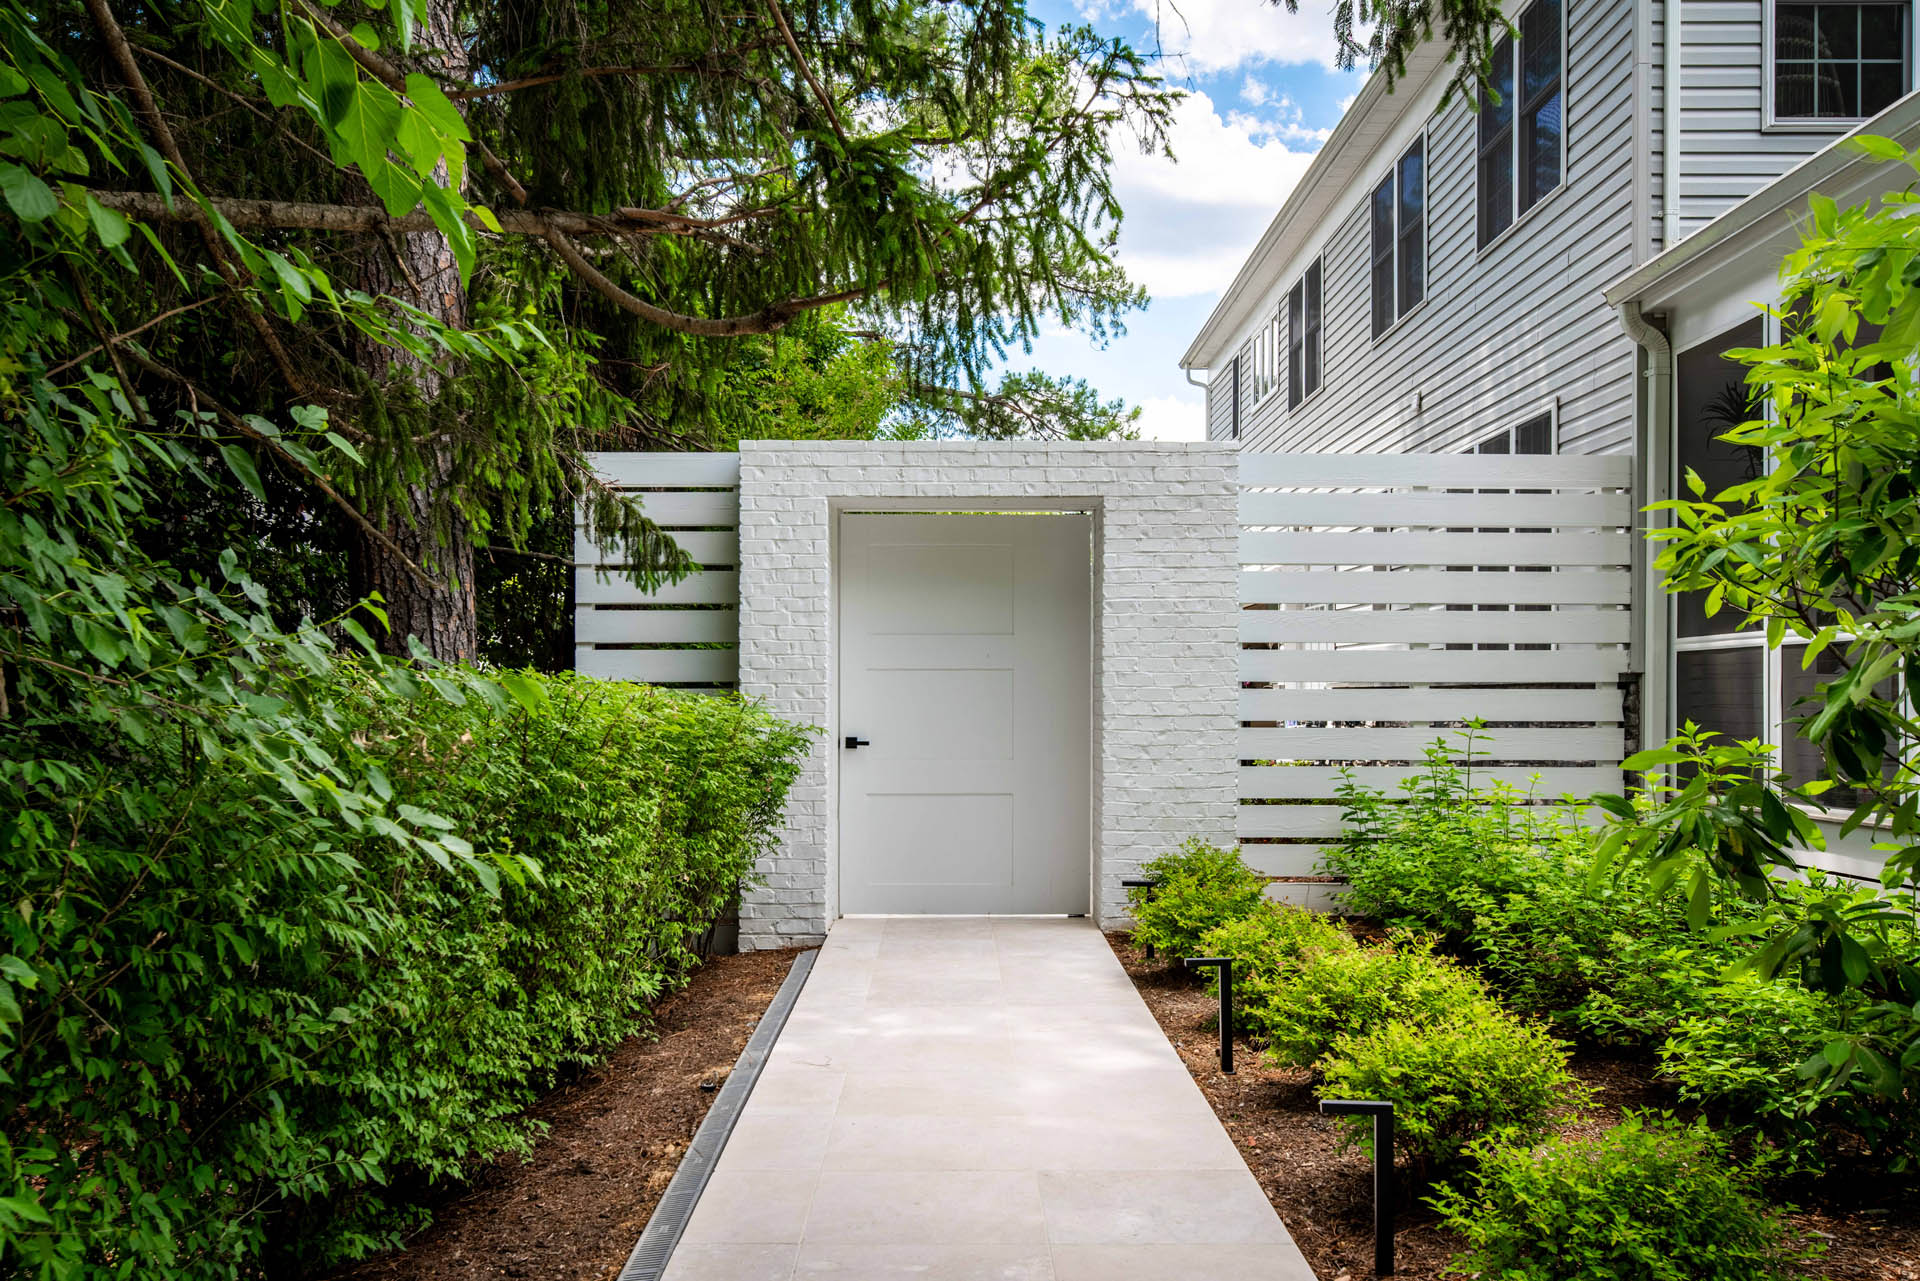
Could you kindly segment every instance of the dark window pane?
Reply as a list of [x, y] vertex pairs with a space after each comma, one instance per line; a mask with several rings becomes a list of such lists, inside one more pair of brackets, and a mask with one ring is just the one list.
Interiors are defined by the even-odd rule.
[[1304, 352], [1303, 284], [1297, 283], [1289, 293], [1288, 302], [1288, 402], [1290, 408], [1298, 405], [1303, 398]]
[[1400, 307], [1403, 312], [1418, 303], [1424, 297], [1424, 259], [1423, 226], [1417, 223], [1404, 232], [1401, 241], [1399, 259], [1399, 285]]
[[1304, 348], [1305, 364], [1304, 393], [1310, 397], [1320, 385], [1322, 356], [1322, 274], [1321, 263], [1317, 258], [1307, 271], [1305, 279], [1305, 337]]
[[1859, 57], [1858, 30], [1860, 18], [1859, 6], [1852, 5], [1823, 5], [1818, 8], [1817, 25], [1820, 59], [1850, 60]]
[[1514, 51], [1511, 36], [1499, 40], [1492, 54], [1489, 81], [1493, 96], [1483, 97], [1479, 121], [1479, 140], [1482, 147], [1487, 145], [1513, 120], [1513, 97]]
[[1555, 86], [1560, 74], [1561, 49], [1559, 0], [1537, 0], [1521, 18], [1523, 59], [1521, 93], [1523, 101], [1528, 101]]
[[1421, 217], [1424, 206], [1424, 159], [1423, 142], [1416, 142], [1398, 163], [1400, 221], [1403, 226]]
[[1377, 338], [1391, 326], [1394, 320], [1393, 305], [1394, 274], [1392, 257], [1390, 255], [1375, 262], [1372, 271], [1371, 285], [1372, 297], [1372, 335]]
[[1372, 334], [1377, 338], [1395, 319], [1393, 252], [1395, 236], [1394, 198], [1394, 180], [1390, 174], [1375, 190], [1370, 201], [1372, 272]]
[[1731, 649], [1681, 652], [1676, 655], [1676, 712], [1681, 725], [1691, 720], [1704, 729], [1718, 731], [1727, 742], [1767, 737], [1763, 725], [1763, 675], [1766, 652], [1763, 646], [1757, 645]]
[[1906, 93], [1904, 64], [1895, 62], [1870, 62], [1862, 64], [1860, 71], [1860, 111], [1863, 116], [1877, 115]]
[[1502, 148], [1480, 159], [1480, 243], [1484, 246], [1506, 229], [1512, 223], [1512, 156], [1508, 150]]
[[1515, 453], [1523, 455], [1547, 455], [1553, 452], [1551, 415], [1542, 415], [1519, 426], [1515, 431]]
[[1775, 48], [1776, 60], [1812, 60], [1815, 56], [1815, 8], [1810, 5], [1780, 5], [1776, 11], [1775, 24]]
[[[1476, 452], [1482, 454], [1506, 455], [1512, 453], [1511, 441], [1508, 433], [1503, 432], [1483, 442], [1477, 447]], [[1497, 531], [1481, 531], [1485, 532], [1499, 532]]]
[[1850, 118], [1858, 115], [1857, 65], [1851, 63], [1837, 64], [1822, 62], [1818, 67], [1816, 86], [1818, 102], [1818, 114], [1823, 117]]
[[1493, 49], [1489, 78], [1491, 94], [1483, 98], [1478, 123], [1477, 197], [1478, 201], [1478, 243], [1483, 247], [1510, 225], [1513, 215], [1513, 183], [1514, 53], [1511, 37], [1502, 39]]
[[1561, 98], [1557, 93], [1529, 115], [1525, 130], [1524, 183], [1521, 202], [1524, 211], [1559, 185], [1561, 164]]
[[[1805, 783], [1832, 776], [1821, 750], [1799, 732], [1800, 726], [1823, 706], [1824, 701], [1816, 692], [1816, 686], [1836, 679], [1841, 673], [1840, 654], [1832, 647], [1819, 654], [1810, 670], [1802, 668], [1804, 647], [1787, 645], [1780, 652], [1783, 721], [1782, 766], [1794, 782]], [[1817, 798], [1819, 803], [1833, 809], [1852, 809], [1866, 799], [1865, 790], [1849, 787], [1834, 787]], [[1890, 680], [1876, 687], [1876, 694], [1891, 699], [1897, 686]], [[1890, 768], [1897, 760], [1898, 751], [1890, 751], [1888, 762]]]
[[1775, 69], [1775, 116], [1782, 118], [1807, 118], [1816, 115], [1814, 87], [1815, 81], [1815, 65], [1811, 62], [1778, 62]]
[[[1676, 359], [1677, 403], [1677, 460], [1675, 497], [1693, 497], [1684, 480], [1689, 469], [1701, 476], [1709, 500], [1730, 486], [1759, 477], [1765, 463], [1758, 447], [1732, 444], [1718, 438], [1761, 412], [1745, 380], [1747, 367], [1722, 355], [1727, 349], [1758, 346], [1763, 342], [1762, 322], [1757, 318], [1683, 352]], [[1709, 619], [1701, 608], [1702, 595], [1688, 592], [1677, 601], [1677, 626], [1679, 636], [1720, 634], [1739, 630], [1746, 617], [1737, 610], [1723, 609]]]
[[1908, 7], [1904, 4], [1871, 4], [1862, 6], [1860, 13], [1861, 56], [1870, 59], [1898, 59], [1905, 48], [1905, 20]]

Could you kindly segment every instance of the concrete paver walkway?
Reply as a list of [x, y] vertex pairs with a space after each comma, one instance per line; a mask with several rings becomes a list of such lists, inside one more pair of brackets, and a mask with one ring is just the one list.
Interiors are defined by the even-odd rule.
[[1213, 1113], [1098, 931], [1088, 921], [1039, 918], [846, 918], [835, 925], [669, 1266], [667, 1281], [797, 1281], [802, 1278], [1033, 1281], [1312, 1281], [1313, 1275]]

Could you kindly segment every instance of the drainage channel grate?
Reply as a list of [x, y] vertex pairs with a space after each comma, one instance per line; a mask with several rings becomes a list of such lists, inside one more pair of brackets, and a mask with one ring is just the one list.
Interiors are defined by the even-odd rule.
[[760, 1020], [747, 1045], [694, 1136], [676, 1172], [619, 1275], [617, 1281], [659, 1281], [677, 1245], [813, 965], [818, 952], [808, 951], [797, 956], [779, 991]]

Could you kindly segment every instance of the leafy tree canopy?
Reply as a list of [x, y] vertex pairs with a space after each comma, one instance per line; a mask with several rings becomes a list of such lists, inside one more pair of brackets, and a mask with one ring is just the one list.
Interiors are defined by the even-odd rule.
[[[358, 581], [386, 595], [400, 653], [410, 630], [447, 658], [473, 655], [473, 546], [523, 547], [541, 514], [584, 499], [596, 534], [626, 547], [641, 582], [684, 571], [684, 558], [629, 504], [597, 490], [581, 459], [588, 447], [713, 448], [748, 434], [908, 431], [1081, 436], [1125, 431], [1128, 416], [1083, 387], [1028, 373], [990, 384], [988, 374], [1050, 319], [1105, 337], [1143, 297], [1111, 260], [1120, 217], [1109, 174], [1113, 145], [1161, 147], [1173, 97], [1134, 50], [1081, 28], [1045, 33], [1014, 3], [711, 4], [374, 2], [208, 0], [176, 6], [79, 1], [0, 10], [0, 187], [13, 227], [1, 265], [11, 297], [46, 297], [57, 321], [4, 353], [27, 379], [111, 377], [139, 422], [214, 424], [213, 451], [267, 510], [284, 480], [289, 501], [352, 533]], [[280, 443], [297, 420], [337, 445], [312, 468]]]

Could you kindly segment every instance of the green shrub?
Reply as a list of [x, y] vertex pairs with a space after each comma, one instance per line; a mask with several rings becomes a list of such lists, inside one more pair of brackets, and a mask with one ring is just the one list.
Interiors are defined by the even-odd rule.
[[1329, 1052], [1341, 1037], [1375, 1028], [1394, 1018], [1415, 1027], [1460, 1018], [1495, 1017], [1500, 1013], [1482, 981], [1471, 972], [1433, 954], [1425, 940], [1403, 940], [1400, 947], [1377, 946], [1330, 952], [1276, 984], [1261, 1010], [1248, 1015], [1263, 1021], [1268, 1039], [1268, 1055], [1274, 1062], [1297, 1067], [1311, 1066]]
[[1433, 1201], [1447, 1227], [1465, 1237], [1471, 1249], [1453, 1262], [1451, 1272], [1502, 1281], [1766, 1281], [1802, 1275], [1797, 1265], [1811, 1256], [1794, 1248], [1781, 1219], [1752, 1195], [1750, 1173], [1734, 1163], [1723, 1140], [1701, 1121], [1688, 1126], [1663, 1118], [1628, 1114], [1619, 1125], [1593, 1138], [1556, 1137], [1531, 1150], [1491, 1139], [1477, 1145], [1472, 1195], [1448, 1187]]
[[1920, 1160], [1920, 1102], [1910, 1090], [1891, 1100], [1874, 1090], [1865, 1072], [1854, 1072], [1837, 1081], [1813, 1070], [1830, 1044], [1845, 1044], [1848, 1027], [1866, 1002], [1856, 993], [1833, 997], [1790, 982], [1743, 978], [1713, 987], [1700, 1012], [1682, 1021], [1661, 1048], [1662, 1073], [1676, 1082], [1681, 1099], [1712, 1109], [1725, 1125], [1746, 1131], [1777, 1151], [1783, 1170], [1817, 1172], [1825, 1168], [1849, 1131], [1884, 1164], [1900, 1170]]
[[[1485, 1135], [1498, 1134], [1507, 1142], [1530, 1143], [1546, 1135], [1552, 1114], [1563, 1105], [1584, 1103], [1586, 1094], [1567, 1070], [1567, 1047], [1539, 1027], [1525, 1023], [1497, 1008], [1484, 1006], [1437, 1021], [1416, 1022], [1399, 1018], [1342, 1036], [1322, 1064], [1321, 1097], [1384, 1100], [1395, 1104], [1396, 1147], [1421, 1172], [1454, 1164], [1470, 1143]], [[1371, 1147], [1371, 1119], [1355, 1116], [1342, 1118], [1346, 1141], [1366, 1149]]]
[[[1358, 946], [1351, 933], [1336, 920], [1305, 909], [1266, 900], [1247, 915], [1214, 927], [1200, 938], [1200, 953], [1233, 958], [1238, 1027], [1250, 1035], [1263, 1039], [1269, 1032], [1267, 1021], [1275, 992], [1300, 969], [1333, 952], [1353, 952]], [[1218, 995], [1218, 971], [1208, 970], [1208, 994]]]
[[1194, 838], [1183, 843], [1178, 850], [1147, 863], [1141, 869], [1143, 877], [1158, 879], [1152, 888], [1130, 888], [1129, 901], [1135, 924], [1133, 937], [1136, 943], [1156, 947], [1170, 959], [1201, 955], [1201, 937], [1216, 926], [1252, 913], [1263, 901], [1265, 880], [1243, 863], [1237, 853]]
[[[319, 791], [309, 811], [267, 804], [261, 777], [214, 767], [176, 742], [8, 745], [68, 762], [0, 772], [13, 821], [0, 825], [0, 860], [10, 899], [0, 950], [33, 959], [17, 1037], [0, 1080], [0, 1204], [12, 1218], [0, 1235], [0, 1275], [218, 1277], [295, 1274], [387, 1246], [423, 1218], [394, 1187], [455, 1178], [532, 1140], [523, 1109], [559, 1072], [645, 1024], [648, 1005], [687, 968], [691, 936], [729, 901], [770, 839], [806, 735], [744, 702], [573, 677], [509, 676], [524, 708], [449, 670], [427, 676], [446, 697], [407, 698], [341, 664], [310, 690], [339, 755], [373, 779], [402, 818], [444, 827], [509, 874], [490, 894], [455, 860], [436, 864], [384, 838], [380, 820], [349, 828]], [[74, 786], [142, 797], [143, 805], [74, 804]]]

